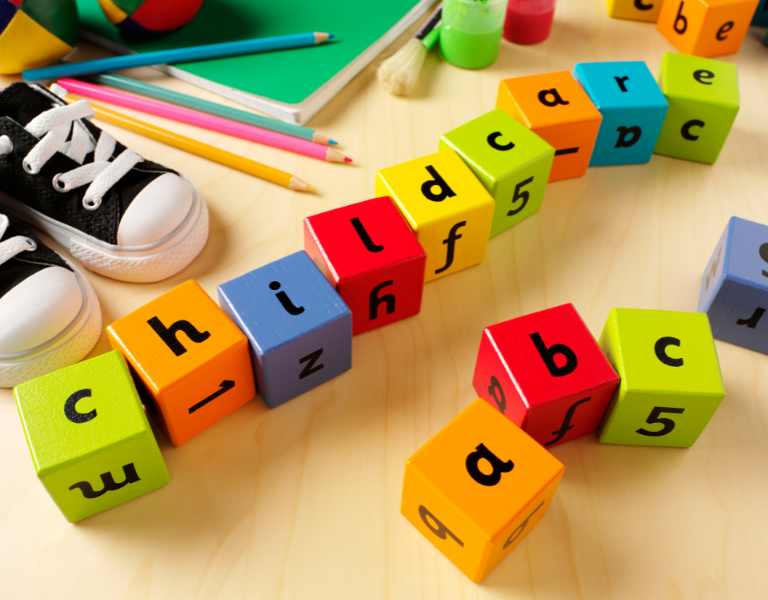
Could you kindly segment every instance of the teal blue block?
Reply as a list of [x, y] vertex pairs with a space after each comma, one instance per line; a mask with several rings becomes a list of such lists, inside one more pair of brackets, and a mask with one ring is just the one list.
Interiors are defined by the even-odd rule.
[[589, 166], [598, 166], [647, 163], [651, 158], [669, 106], [665, 97], [645, 63], [641, 61], [624, 62], [580, 63], [575, 66], [574, 77], [585, 90], [603, 117]]
[[753, 18], [751, 22], [752, 25], [759, 25], [763, 26], [768, 25], [768, 0], [761, 0], [757, 8]]

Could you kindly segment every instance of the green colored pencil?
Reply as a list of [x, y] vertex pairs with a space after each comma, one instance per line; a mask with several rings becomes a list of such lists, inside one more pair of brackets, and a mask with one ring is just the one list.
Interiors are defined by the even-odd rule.
[[285, 122], [198, 98], [125, 77], [111, 74], [91, 76], [87, 79], [106, 85], [205, 113], [253, 126], [321, 144], [334, 145], [338, 143], [313, 130], [302, 126]]

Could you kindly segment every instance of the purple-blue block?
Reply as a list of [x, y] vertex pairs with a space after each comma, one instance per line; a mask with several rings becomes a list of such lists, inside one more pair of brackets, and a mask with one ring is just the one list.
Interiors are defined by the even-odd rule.
[[756, 351], [768, 354], [768, 316], [763, 316], [768, 308], [768, 226], [736, 217], [732, 217], [719, 241], [707, 266], [701, 284], [697, 311], [707, 313], [715, 338]]
[[350, 369], [352, 352], [352, 312], [305, 252], [299, 251], [218, 286], [218, 291], [221, 307], [249, 339], [256, 377], [257, 390], [268, 407], [274, 408]]

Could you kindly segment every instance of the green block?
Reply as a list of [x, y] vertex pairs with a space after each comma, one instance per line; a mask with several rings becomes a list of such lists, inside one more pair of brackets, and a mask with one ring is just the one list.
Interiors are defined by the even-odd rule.
[[456, 151], [493, 197], [495, 201], [495, 208], [489, 237], [493, 237], [537, 211], [541, 206], [555, 152], [553, 147], [501, 109], [495, 109], [441, 136], [438, 150], [452, 149]]
[[658, 446], [689, 447], [693, 445], [717, 409], [725, 395], [718, 359], [707, 314], [636, 309], [612, 309], [600, 338], [600, 346], [621, 378], [621, 383], [604, 418], [599, 438], [602, 443]]
[[118, 505], [163, 486], [169, 482], [169, 475], [141, 404], [124, 359], [117, 350], [16, 386], [14, 393], [37, 475], [68, 521], [74, 522]]
[[670, 106], [655, 148], [654, 153], [711, 164], [715, 163], [725, 143], [739, 109], [738, 75], [736, 65], [710, 59], [667, 52], [664, 56], [658, 77], [660, 86]]

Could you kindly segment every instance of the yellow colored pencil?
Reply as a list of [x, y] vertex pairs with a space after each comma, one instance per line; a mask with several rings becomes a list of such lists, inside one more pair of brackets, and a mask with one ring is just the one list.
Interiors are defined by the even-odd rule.
[[[315, 188], [294, 175], [200, 142], [155, 126], [100, 106], [92, 104], [97, 119], [126, 129], [188, 152], [294, 190], [301, 191], [314, 192]], [[66, 101], [72, 103], [80, 99], [74, 96], [67, 96]]]

